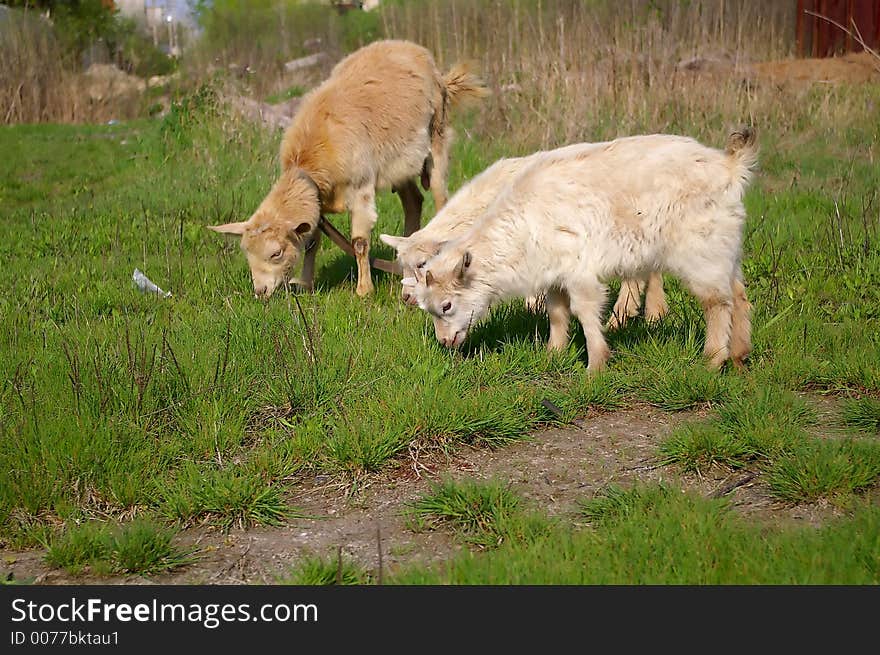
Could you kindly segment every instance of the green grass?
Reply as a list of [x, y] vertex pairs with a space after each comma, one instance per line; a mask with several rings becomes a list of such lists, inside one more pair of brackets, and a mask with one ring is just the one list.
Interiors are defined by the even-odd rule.
[[276, 93], [271, 94], [266, 97], [265, 101], [270, 104], [277, 104], [291, 99], [300, 97], [305, 93], [305, 89], [298, 85], [294, 85]]
[[449, 479], [433, 485], [429, 493], [411, 504], [410, 510], [411, 523], [416, 530], [435, 529], [444, 524], [463, 533], [468, 541], [483, 546], [495, 546], [503, 542], [512, 517], [517, 511], [519, 499], [506, 485], [498, 481], [483, 481], [477, 482], [470, 480], [460, 482]]
[[362, 567], [346, 558], [339, 558], [335, 560], [326, 560], [320, 557], [311, 557], [305, 559], [292, 568], [289, 574], [279, 579], [278, 584], [323, 586], [330, 585], [364, 585], [372, 582], [372, 575]]
[[773, 493], [780, 498], [789, 502], [811, 502], [823, 499], [835, 500], [842, 498], [846, 501], [851, 494], [874, 486], [880, 473], [880, 442], [873, 440], [858, 440], [826, 441], [814, 440], [803, 444], [793, 453], [776, 461], [769, 470], [768, 482]]
[[62, 568], [72, 574], [80, 574], [88, 567], [90, 573], [99, 575], [113, 573], [130, 573], [146, 575], [170, 570], [193, 561], [193, 551], [185, 551], [173, 544], [174, 530], [150, 521], [137, 520], [112, 528], [102, 522], [87, 522], [72, 527], [53, 538], [48, 544], [45, 559], [48, 564], [57, 568]]
[[[376, 294], [363, 300], [354, 296], [354, 262], [326, 242], [318, 252], [317, 293], [255, 302], [245, 261], [235, 241], [207, 231], [205, 225], [247, 218], [274, 182], [279, 136], [234, 120], [217, 106], [213, 92], [204, 90], [176, 103], [164, 119], [98, 126], [15, 126], [0, 128], [0, 228], [0, 382], [0, 545], [16, 548], [51, 543], [60, 566], [123, 566], [94, 554], [99, 543], [86, 534], [55, 544], [55, 526], [146, 511], [174, 530], [201, 523], [227, 528], [280, 524], [300, 513], [292, 503], [303, 475], [322, 473], [353, 481], [390, 468], [414, 447], [448, 451], [463, 444], [500, 449], [537, 429], [600, 411], [653, 405], [665, 411], [700, 410], [706, 419], [677, 428], [662, 447], [661, 458], [699, 472], [710, 466], [756, 469], [774, 494], [790, 503], [828, 498], [845, 505], [878, 481], [871, 437], [853, 441], [819, 440], [823, 429], [810, 409], [809, 394], [845, 394], [844, 421], [854, 429], [876, 435], [876, 397], [880, 389], [880, 266], [875, 200], [880, 174], [875, 164], [880, 122], [861, 114], [825, 124], [761, 128], [762, 168], [748, 194], [743, 267], [754, 312], [754, 349], [748, 372], [706, 372], [701, 357], [704, 326], [699, 304], [667, 275], [670, 315], [656, 326], [637, 319], [607, 337], [614, 354], [607, 373], [588, 376], [583, 335], [574, 321], [570, 348], [550, 356], [545, 350], [548, 321], [514, 301], [496, 308], [456, 353], [438, 346], [426, 315], [399, 302], [397, 279], [376, 273]], [[491, 511], [465, 532], [502, 550], [510, 540], [578, 567], [576, 554], [626, 543], [569, 534], [556, 543], [560, 526], [512, 517], [494, 523]], [[452, 154], [451, 191], [501, 156], [513, 154], [503, 140], [463, 118]], [[392, 256], [376, 235], [402, 231], [402, 210], [394, 194], [380, 193], [373, 254]], [[755, 552], [806, 567], [803, 553], [781, 537]], [[174, 296], [164, 300], [138, 293], [130, 280], [135, 266]], [[845, 522], [803, 539], [823, 549], [852, 536]], [[770, 575], [755, 564], [742, 569], [742, 580], [811, 579], [804, 571]], [[590, 566], [582, 579], [627, 579], [609, 554], [595, 559], [612, 567], [604, 578]], [[833, 96], [806, 95], [803, 112], [843, 100], [843, 91]], [[761, 535], [746, 528], [730, 528], [736, 549]], [[870, 85], [858, 91], [866, 106], [880, 106], [880, 88]], [[876, 530], [876, 517], [866, 510], [853, 519], [865, 530]], [[631, 580], [684, 578], [637, 569]], [[718, 575], [692, 579], [737, 580], [732, 563]], [[590, 136], [614, 136], [608, 121]], [[841, 567], [840, 580], [865, 579]], [[433, 216], [433, 200], [426, 196], [424, 217]], [[703, 135], [703, 125], [679, 131]], [[332, 218], [346, 232], [347, 217]], [[508, 579], [530, 579], [523, 569]]]
[[804, 401], [791, 393], [771, 388], [763, 387], [755, 390], [743, 391], [741, 395], [720, 407], [717, 419], [707, 422], [686, 424], [674, 430], [661, 446], [661, 453], [666, 463], [679, 463], [687, 470], [697, 472], [714, 465], [720, 465], [732, 468], [741, 468], [752, 462], [766, 463], [791, 452], [802, 442], [811, 439], [803, 428], [814, 422], [813, 414]]
[[496, 549], [464, 554], [436, 567], [410, 567], [396, 574], [392, 581], [399, 584], [877, 584], [880, 579], [880, 507], [860, 502], [850, 518], [832, 522], [822, 528], [772, 529], [754, 526], [730, 510], [724, 501], [705, 499], [666, 487], [648, 486], [628, 489], [613, 488], [584, 503], [584, 515], [591, 526], [581, 528], [546, 522], [542, 530], [532, 530], [526, 537], [509, 539]]
[[[849, 502], [851, 496], [876, 484], [880, 471], [880, 443], [873, 440], [839, 440], [813, 436], [805, 427], [816, 424], [816, 416], [803, 399], [791, 393], [760, 388], [753, 393], [741, 396], [720, 408], [717, 419], [685, 424], [675, 429], [661, 445], [662, 462], [678, 464], [686, 471], [701, 472], [715, 466], [733, 469], [752, 467], [762, 472], [772, 494], [781, 500], [792, 503], [809, 502], [825, 499], [843, 503]], [[849, 416], [857, 405], [847, 404], [843, 416]]]
[[301, 514], [285, 502], [278, 487], [270, 485], [257, 473], [228, 470], [212, 471], [208, 473], [201, 472], [197, 467], [187, 466], [178, 473], [173, 481], [157, 490], [160, 512], [170, 519], [186, 524], [200, 520], [215, 524], [225, 529], [249, 527], [255, 525], [279, 525], [287, 518]]
[[847, 401], [844, 406], [843, 415], [843, 419], [845, 424], [858, 430], [870, 433], [880, 434], [880, 399], [867, 397]]

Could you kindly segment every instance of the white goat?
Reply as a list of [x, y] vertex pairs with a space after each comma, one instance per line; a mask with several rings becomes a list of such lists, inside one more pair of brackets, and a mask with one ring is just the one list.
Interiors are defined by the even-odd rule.
[[[442, 245], [461, 236], [479, 220], [493, 201], [517, 176], [523, 169], [549, 154], [543, 151], [527, 157], [500, 159], [459, 189], [448, 202], [425, 227], [408, 236], [380, 235], [381, 240], [395, 249], [403, 272], [402, 289], [402, 300], [408, 304], [416, 304], [414, 270], [423, 268], [426, 262], [440, 251]], [[615, 329], [626, 322], [627, 318], [637, 315], [646, 286], [646, 319], [652, 322], [661, 319], [668, 311], [661, 273], [652, 272], [647, 282], [643, 279], [628, 279], [623, 281], [608, 326]], [[581, 145], [574, 145], [552, 151], [561, 156], [570, 149], [577, 150]], [[539, 304], [535, 297], [527, 298], [527, 305], [535, 310]]]
[[548, 348], [559, 349], [567, 346], [570, 311], [578, 317], [585, 332], [590, 371], [603, 369], [610, 354], [602, 332], [601, 313], [607, 291], [602, 281], [612, 276], [641, 277], [660, 270], [678, 276], [703, 304], [707, 328], [704, 354], [714, 370], [729, 358], [739, 367], [750, 351], [750, 311], [741, 270], [741, 242], [745, 212], [742, 199], [758, 157], [754, 132], [748, 127], [729, 135], [726, 152], [707, 147], [686, 136], [646, 135], [572, 147], [543, 154], [521, 171], [466, 233], [447, 244], [416, 273], [415, 293], [419, 306], [432, 315], [437, 339], [450, 348], [462, 344], [471, 326], [486, 315], [491, 305], [505, 298], [546, 294], [551, 330]]

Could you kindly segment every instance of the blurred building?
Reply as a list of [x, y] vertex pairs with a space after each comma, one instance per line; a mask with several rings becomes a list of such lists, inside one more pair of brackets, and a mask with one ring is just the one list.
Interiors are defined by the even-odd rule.
[[797, 0], [797, 17], [796, 34], [798, 55], [804, 57], [826, 57], [846, 52], [863, 50], [865, 46], [875, 50], [880, 48], [880, 0]]

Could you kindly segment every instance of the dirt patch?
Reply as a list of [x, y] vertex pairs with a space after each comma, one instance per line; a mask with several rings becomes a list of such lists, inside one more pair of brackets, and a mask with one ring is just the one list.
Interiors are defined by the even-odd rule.
[[312, 518], [294, 519], [282, 527], [223, 532], [207, 528], [190, 529], [179, 536], [180, 545], [200, 548], [200, 560], [169, 574], [150, 576], [74, 576], [45, 566], [42, 549], [23, 552], [0, 551], [0, 574], [45, 584], [112, 584], [116, 583], [213, 584], [276, 583], [302, 558], [316, 555], [335, 560], [339, 548], [344, 556], [379, 574], [380, 546], [383, 574], [412, 563], [430, 564], [445, 561], [467, 546], [452, 534], [443, 532], [413, 532], [406, 516], [407, 505], [429, 490], [431, 482], [444, 476], [504, 480], [533, 507], [555, 516], [575, 515], [578, 500], [590, 497], [610, 484], [630, 485], [639, 482], [661, 482], [692, 489], [707, 496], [727, 495], [736, 509], [753, 519], [773, 525], [796, 523], [817, 525], [837, 512], [830, 506], [787, 506], [775, 501], [756, 479], [744, 481], [749, 472], [702, 476], [681, 474], [673, 467], [661, 466], [656, 459], [659, 444], [676, 424], [703, 417], [700, 413], [667, 414], [645, 404], [621, 412], [589, 414], [579, 427], [556, 428], [535, 433], [531, 439], [496, 450], [462, 447], [447, 457], [436, 453], [414, 459], [354, 487], [319, 476], [300, 481], [290, 501]]
[[867, 52], [858, 52], [836, 57], [808, 59], [794, 59], [757, 63], [749, 67], [756, 77], [769, 80], [781, 84], [791, 83], [795, 84], [812, 83], [843, 83], [856, 84], [875, 81], [880, 81], [880, 59]]
[[836, 57], [820, 58], [795, 58], [773, 61], [748, 63], [739, 61], [727, 54], [694, 57], [678, 62], [676, 68], [683, 73], [710, 79], [736, 76], [752, 83], [768, 82], [780, 87], [793, 87], [800, 88], [817, 84], [859, 84], [880, 81], [880, 58], [867, 52], [857, 52]]

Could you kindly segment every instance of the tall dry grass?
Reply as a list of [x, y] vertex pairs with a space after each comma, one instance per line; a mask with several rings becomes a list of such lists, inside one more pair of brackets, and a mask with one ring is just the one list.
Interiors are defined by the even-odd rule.
[[[776, 87], [749, 82], [749, 63], [789, 56], [794, 42], [795, 3], [769, 3], [752, 0], [649, 0], [575, 2], [568, 0], [450, 0], [440, 3], [403, 2], [387, 3], [380, 13], [385, 36], [415, 40], [431, 50], [444, 67], [459, 59], [476, 60], [495, 91], [480, 119], [485, 133], [500, 134], [523, 150], [642, 132], [676, 132], [687, 128], [688, 134], [718, 140], [718, 130], [734, 123], [786, 120]], [[687, 70], [688, 59], [699, 71]]]
[[141, 99], [131, 94], [99, 96], [90, 91], [89, 81], [80, 71], [81, 65], [75, 53], [60, 42], [51, 23], [35, 11], [8, 10], [0, 16], [0, 124], [50, 122], [102, 122], [112, 118], [123, 119], [136, 116], [141, 108]]

